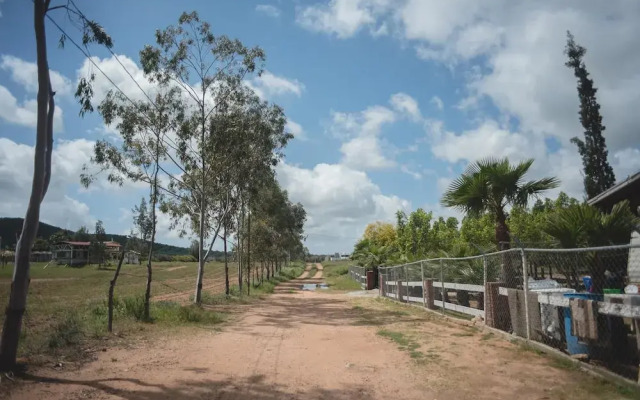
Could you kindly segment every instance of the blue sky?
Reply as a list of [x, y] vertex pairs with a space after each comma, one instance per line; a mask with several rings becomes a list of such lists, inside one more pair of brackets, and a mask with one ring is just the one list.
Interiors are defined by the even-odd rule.
[[[563, 46], [568, 28], [588, 50], [586, 61], [599, 90], [611, 163], [619, 180], [640, 169], [640, 139], [637, 111], [640, 101], [640, 46], [636, 39], [640, 33], [640, 3], [623, 1], [531, 2], [507, 0], [477, 1], [394, 0], [266, 1], [100, 1], [76, 0], [86, 15], [99, 21], [115, 41], [114, 50], [144, 82], [137, 63], [139, 49], [152, 42], [155, 30], [176, 22], [182, 11], [198, 10], [201, 18], [211, 23], [214, 33], [237, 37], [249, 46], [260, 45], [268, 55], [264, 76], [247, 81], [263, 97], [284, 107], [295, 137], [287, 148], [285, 162], [277, 168], [278, 178], [293, 200], [302, 202], [309, 213], [307, 245], [312, 252], [349, 251], [369, 221], [392, 220], [396, 210], [422, 207], [439, 215], [458, 215], [438, 205], [442, 192], [468, 163], [485, 156], [507, 156], [514, 161], [532, 157], [537, 158], [530, 177], [556, 175], [562, 180], [562, 189], [581, 199], [580, 158], [568, 139], [582, 133], [577, 116], [578, 102], [572, 72], [564, 66]], [[48, 23], [49, 60], [58, 108], [56, 124], [53, 185], [43, 205], [42, 221], [73, 229], [103, 220], [108, 232], [127, 233], [131, 224], [130, 210], [145, 191], [131, 183], [121, 188], [100, 181], [87, 191], [78, 185], [82, 165], [89, 161], [93, 141], [115, 135], [96, 115], [81, 118], [72, 95], [78, 78], [91, 70], [80, 52], [69, 44], [63, 50], [57, 47], [59, 32]], [[35, 51], [31, 1], [5, 0], [0, 7], [0, 216], [23, 216], [29, 191], [35, 123]], [[108, 74], [132, 95], [141, 95], [108, 53], [92, 47], [92, 53]], [[168, 230], [169, 218], [161, 217], [159, 241], [183, 245], [189, 241]], [[81, 36], [61, 11], [50, 14], [75, 38]], [[97, 97], [110, 86], [98, 76]]]

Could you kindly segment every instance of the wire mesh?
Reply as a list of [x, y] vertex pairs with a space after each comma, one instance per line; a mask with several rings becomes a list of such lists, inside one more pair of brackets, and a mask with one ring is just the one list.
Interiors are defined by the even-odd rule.
[[380, 295], [404, 302], [421, 303], [424, 307], [466, 318], [482, 318], [488, 326], [559, 349], [569, 354], [578, 354], [627, 377], [638, 378], [640, 335], [640, 295], [623, 294], [625, 289], [637, 292], [640, 281], [640, 245], [624, 245], [581, 249], [525, 249], [515, 248], [488, 254], [462, 258], [442, 258], [423, 260], [395, 266], [379, 267], [378, 274]]

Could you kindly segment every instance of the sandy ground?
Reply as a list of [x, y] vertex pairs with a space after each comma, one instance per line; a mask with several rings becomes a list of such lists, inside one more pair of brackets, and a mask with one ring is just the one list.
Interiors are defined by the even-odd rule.
[[[275, 295], [247, 309], [239, 319], [222, 328], [221, 332], [205, 329], [189, 337], [168, 337], [141, 348], [112, 349], [99, 353], [98, 359], [77, 370], [46, 368], [33, 372], [28, 381], [14, 390], [10, 399], [261, 399], [265, 400], [288, 399], [519, 399], [592, 398], [588, 393], [566, 393], [564, 387], [580, 387], [578, 372], [550, 367], [550, 361], [535, 354], [519, 350], [512, 344], [439, 319], [419, 310], [406, 311], [409, 307], [368, 298], [360, 298], [329, 291], [299, 291], [301, 284], [319, 282], [306, 276], [277, 286]], [[419, 363], [391, 341], [377, 334], [380, 329], [399, 330], [421, 338], [416, 349], [426, 355]]]
[[321, 279], [323, 276], [323, 266], [319, 263], [315, 263], [317, 271], [312, 278], [313, 279]]
[[306, 279], [309, 275], [309, 273], [313, 267], [313, 264], [307, 263], [309, 264], [306, 264], [304, 271], [300, 277], [297, 279]]

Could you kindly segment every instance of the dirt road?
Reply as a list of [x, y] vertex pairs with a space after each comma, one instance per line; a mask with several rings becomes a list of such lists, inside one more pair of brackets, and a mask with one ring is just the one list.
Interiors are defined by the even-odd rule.
[[500, 339], [488, 337], [479, 332], [443, 321], [420, 310], [371, 298], [359, 298], [326, 291], [305, 292], [297, 290], [301, 284], [313, 280], [306, 278], [284, 284], [268, 299], [248, 308], [241, 317], [218, 332], [214, 330], [204, 330], [188, 337], [170, 337], [135, 349], [111, 349], [98, 355], [98, 359], [76, 371], [47, 368], [33, 372], [32, 381], [13, 391], [13, 399], [247, 399], [279, 400], [284, 399], [510, 399], [600, 398], [598, 392], [585, 382], [584, 373], [557, 368], [547, 359]]
[[315, 275], [314, 273], [313, 279], [319, 279], [323, 278], [323, 268], [322, 264], [318, 263], [315, 264], [317, 271]]

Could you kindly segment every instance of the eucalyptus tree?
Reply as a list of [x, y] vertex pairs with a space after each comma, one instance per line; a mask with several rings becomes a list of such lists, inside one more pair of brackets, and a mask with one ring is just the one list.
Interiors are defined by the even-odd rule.
[[[199, 241], [199, 262], [195, 301], [200, 301], [205, 259], [232, 211], [245, 203], [251, 209], [252, 198], [261, 177], [270, 172], [282, 155], [281, 150], [292, 136], [284, 131], [286, 119], [281, 108], [261, 101], [242, 83], [249, 74], [259, 73], [264, 54], [260, 48], [248, 49], [238, 41], [212, 35], [209, 24], [201, 21], [196, 13], [181, 15], [178, 25], [156, 32], [156, 47], [148, 46], [141, 52], [144, 73], [155, 82], [174, 85], [183, 91], [186, 107], [186, 117], [182, 127], [177, 132], [177, 158], [180, 179], [172, 179], [168, 186], [180, 196], [166, 199], [164, 207], [184, 233], [193, 232]], [[250, 269], [251, 243], [248, 235], [247, 248], [247, 265]], [[250, 231], [251, 215], [247, 214], [247, 231]]]
[[306, 218], [306, 213], [301, 203], [293, 204], [288, 198], [287, 192], [280, 187], [274, 175], [263, 182], [257, 194], [261, 201], [253, 204], [252, 211], [255, 217], [255, 226], [250, 235], [253, 239], [255, 253], [266, 270], [268, 278], [274, 275], [278, 268], [280, 260], [284, 258], [286, 254], [294, 252], [302, 247], [304, 225]]
[[174, 153], [177, 146], [173, 137], [184, 121], [184, 111], [182, 92], [177, 88], [172, 88], [165, 85], [159, 85], [156, 95], [148, 101], [140, 100], [133, 100], [120, 91], [109, 91], [97, 108], [106, 125], [115, 125], [121, 140], [115, 143], [108, 140], [100, 140], [96, 142], [91, 162], [100, 169], [96, 171], [85, 165], [81, 179], [82, 184], [88, 186], [103, 172], [107, 174], [107, 180], [115, 184], [123, 185], [125, 181], [139, 182], [149, 186], [149, 210], [147, 215], [146, 203], [142, 203], [137, 211], [139, 217], [135, 222], [145, 242], [148, 242], [146, 267], [147, 277], [144, 300], [144, 319], [150, 319], [150, 303], [152, 279], [152, 262], [157, 226], [157, 208], [164, 195], [176, 196], [167, 182], [177, 179], [173, 167]]
[[[73, 10], [67, 5], [51, 7], [51, 0], [33, 0], [33, 17], [36, 47], [37, 80], [38, 88], [36, 108], [36, 133], [34, 155], [34, 168], [31, 191], [20, 236], [16, 246], [14, 269], [0, 342], [0, 370], [5, 371], [12, 370], [15, 366], [23, 317], [26, 309], [30, 278], [30, 253], [38, 231], [40, 215], [40, 205], [46, 195], [51, 178], [52, 171], [51, 166], [53, 142], [53, 125], [55, 109], [54, 91], [51, 82], [48, 62], [45, 18], [52, 18], [47, 14], [55, 9]], [[82, 43], [85, 45], [96, 42], [109, 48], [113, 45], [111, 39], [97, 22], [81, 17], [78, 24], [83, 33]]]

